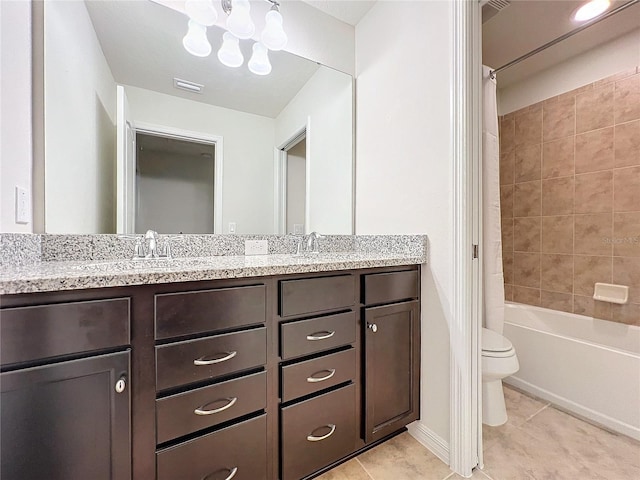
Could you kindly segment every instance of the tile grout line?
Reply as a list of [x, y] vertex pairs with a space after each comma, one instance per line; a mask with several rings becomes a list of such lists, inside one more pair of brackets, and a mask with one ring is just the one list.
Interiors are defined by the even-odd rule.
[[534, 417], [552, 405], [549, 402], [531, 415], [519, 426], [522, 427]]
[[375, 480], [371, 473], [370, 473], [359, 459], [358, 457], [355, 457], [355, 459], [371, 480]]

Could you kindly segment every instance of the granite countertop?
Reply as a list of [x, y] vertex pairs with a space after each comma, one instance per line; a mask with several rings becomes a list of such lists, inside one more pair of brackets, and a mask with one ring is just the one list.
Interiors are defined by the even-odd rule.
[[235, 255], [203, 257], [191, 257], [162, 260], [45, 261], [19, 266], [3, 266], [0, 272], [0, 294], [13, 294], [123, 286], [263, 276], [406, 265], [427, 263], [426, 253], [400, 251], [364, 252], [356, 251], [298, 255], [280, 254], [249, 256]]

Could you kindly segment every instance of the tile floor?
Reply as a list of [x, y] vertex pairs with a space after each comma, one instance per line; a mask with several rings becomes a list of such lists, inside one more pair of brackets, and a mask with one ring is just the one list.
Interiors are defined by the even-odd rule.
[[[484, 427], [484, 471], [476, 470], [471, 478], [479, 480], [640, 480], [640, 443], [627, 437], [610, 433], [560, 411], [546, 403], [529, 397], [513, 389], [506, 387], [505, 394], [509, 419], [505, 425], [498, 427]], [[451, 472], [447, 466], [406, 432], [366, 452], [319, 477], [318, 480], [458, 480], [463, 478]]]

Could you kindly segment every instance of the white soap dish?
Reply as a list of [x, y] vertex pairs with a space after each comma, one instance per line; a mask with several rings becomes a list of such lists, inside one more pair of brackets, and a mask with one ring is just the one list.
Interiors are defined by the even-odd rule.
[[601, 283], [596, 283], [595, 285], [593, 298], [598, 301], [620, 304], [627, 304], [629, 293], [629, 286]]

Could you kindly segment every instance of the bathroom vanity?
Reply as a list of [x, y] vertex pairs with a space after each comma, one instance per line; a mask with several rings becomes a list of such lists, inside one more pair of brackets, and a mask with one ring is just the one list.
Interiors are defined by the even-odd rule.
[[87, 277], [111, 287], [39, 291], [33, 282], [22, 282], [24, 294], [16, 288], [3, 296], [0, 322], [2, 478], [99, 479], [136, 479], [297, 480], [313, 477], [361, 451], [387, 439], [418, 418], [420, 365], [420, 265], [411, 260], [371, 261], [376, 255], [368, 255], [361, 268], [337, 268], [318, 260], [287, 267], [295, 273], [260, 275], [277, 269], [226, 270], [218, 277], [193, 270], [193, 278], [213, 277], [209, 280], [188, 281], [189, 269], [182, 269], [179, 282], [161, 281], [172, 277], [149, 273], [149, 284], [127, 285], [131, 281], [144, 284], [144, 274], [114, 276], [99, 270]]

